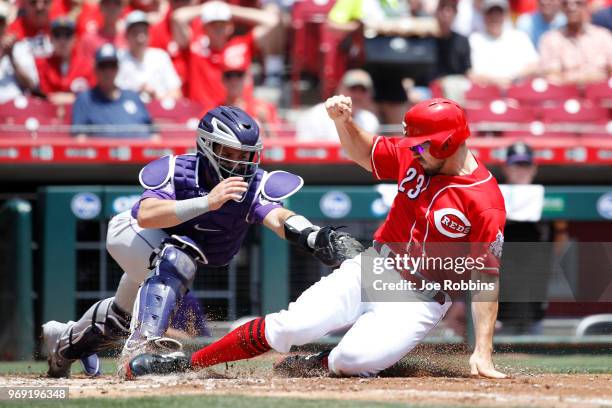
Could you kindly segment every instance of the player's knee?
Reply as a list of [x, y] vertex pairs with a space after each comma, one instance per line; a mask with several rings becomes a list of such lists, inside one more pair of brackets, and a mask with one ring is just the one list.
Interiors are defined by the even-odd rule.
[[285, 318], [288, 312], [284, 311], [283, 312], [271, 314], [266, 317], [266, 338], [271, 348], [278, 352], [283, 353], [289, 352], [292, 346], [301, 344], [299, 340], [303, 334], [303, 328], [294, 320], [296, 319]]
[[380, 361], [374, 356], [360, 351], [337, 347], [331, 352], [328, 360], [329, 368], [334, 374], [342, 376], [357, 376], [368, 377], [377, 375], [381, 368], [379, 365]]

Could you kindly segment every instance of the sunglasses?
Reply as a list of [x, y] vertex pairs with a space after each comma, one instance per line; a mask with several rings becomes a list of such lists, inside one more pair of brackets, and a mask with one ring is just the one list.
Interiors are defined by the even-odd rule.
[[72, 38], [74, 35], [75, 34], [71, 31], [67, 31], [61, 30], [63, 31], [59, 31], [53, 32], [51, 33], [53, 38], [62, 39], [60, 38], [68, 39]]
[[245, 72], [241, 71], [228, 71], [223, 73], [223, 78], [228, 79], [234, 79], [232, 78], [240, 79], [244, 77], [245, 76]]
[[118, 64], [119, 63], [110, 61], [111, 62], [102, 62], [98, 64], [97, 65], [97, 69], [102, 70], [114, 69], [118, 69]]
[[564, 1], [563, 0], [562, 5], [566, 7], [571, 6], [576, 6], [581, 7], [586, 5], [586, 1], [582, 1], [578, 0], [579, 1]]
[[425, 150], [425, 146], [421, 144], [418, 145], [410, 147], [410, 149], [414, 154], [421, 155]]

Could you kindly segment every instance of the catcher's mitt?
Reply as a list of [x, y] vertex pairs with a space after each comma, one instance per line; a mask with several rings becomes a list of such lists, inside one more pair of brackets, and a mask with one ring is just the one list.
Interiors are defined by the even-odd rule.
[[353, 237], [347, 233], [337, 231], [338, 227], [327, 226], [320, 229], [317, 233], [313, 252], [313, 256], [318, 259], [326, 265], [332, 267], [338, 267], [344, 260], [352, 258], [365, 250], [362, 244]]

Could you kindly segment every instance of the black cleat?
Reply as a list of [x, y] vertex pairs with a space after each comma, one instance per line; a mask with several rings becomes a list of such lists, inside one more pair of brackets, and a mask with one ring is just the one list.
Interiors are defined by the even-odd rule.
[[327, 364], [327, 360], [330, 352], [329, 350], [316, 354], [307, 356], [297, 355], [288, 356], [278, 363], [273, 366], [274, 372], [288, 377], [319, 377], [329, 375], [329, 370]]
[[126, 364], [125, 377], [128, 379], [134, 379], [135, 377], [153, 374], [167, 374], [185, 372], [191, 368], [190, 359], [183, 352], [164, 355], [152, 354], [145, 353], [132, 358], [129, 363]]

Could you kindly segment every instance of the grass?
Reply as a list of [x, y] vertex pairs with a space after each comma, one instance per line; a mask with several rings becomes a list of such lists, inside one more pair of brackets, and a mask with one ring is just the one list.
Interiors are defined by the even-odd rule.
[[[65, 400], [52, 402], [48, 401], [30, 401], [26, 403], [14, 401], [0, 401], [0, 407], [24, 407], [27, 403], [28, 407], [40, 407], [59, 406], [68, 408], [73, 407], [102, 408], [132, 408], [136, 407], [159, 408], [239, 408], [243, 407], [248, 408], [328, 408], [332, 406], [336, 408], [359, 408], [363, 407], [384, 408], [393, 408], [397, 407], [410, 408], [408, 405], [396, 403], [381, 403], [368, 401], [314, 400], [290, 398], [262, 397], [252, 397], [246, 398], [239, 396], [170, 396], [164, 397], [120, 398], [116, 399], [110, 398], [104, 398], [96, 399], [92, 398]], [[439, 406], [426, 406], [430, 408], [443, 408]]]

